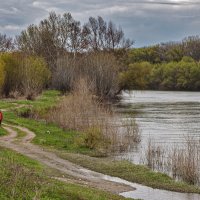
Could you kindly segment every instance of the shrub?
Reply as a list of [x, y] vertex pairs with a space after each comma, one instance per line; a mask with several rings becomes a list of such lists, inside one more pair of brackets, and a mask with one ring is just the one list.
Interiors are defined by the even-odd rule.
[[119, 80], [120, 78], [120, 87], [123, 89], [145, 89], [148, 87], [149, 81], [149, 76], [153, 66], [150, 63], [146, 62], [140, 62], [142, 63], [138, 63], [130, 64], [127, 71], [120, 73]]
[[114, 55], [110, 53], [99, 52], [97, 53], [90, 53], [82, 55], [76, 56], [76, 59], [69, 54], [61, 57], [57, 59], [56, 68], [52, 76], [52, 83], [54, 88], [64, 91], [72, 91], [73, 88], [82, 76], [92, 87], [92, 92], [97, 95], [101, 97], [114, 97], [119, 91], [118, 75], [119, 71], [119, 65]]
[[0, 94], [1, 94], [3, 87], [5, 79], [5, 64], [1, 58], [0, 61]]
[[4, 53], [1, 55], [1, 59], [5, 64], [4, 68], [5, 70], [5, 78], [3, 90], [3, 93], [7, 96], [12, 92], [18, 90], [19, 90], [21, 81], [22, 79], [20, 67], [19, 62], [20, 58], [14, 54], [8, 53]]
[[75, 87], [73, 92], [64, 98], [58, 106], [54, 108], [49, 112], [47, 117], [47, 121], [53, 122], [58, 124], [65, 129], [69, 129], [79, 131], [84, 134], [84, 140], [78, 141], [80, 145], [95, 150], [98, 154], [102, 155], [106, 155], [109, 153], [119, 151], [126, 151], [132, 145], [140, 142], [140, 136], [137, 125], [128, 121], [125, 124], [126, 118], [123, 123], [118, 124], [115, 117], [113, 112], [109, 109], [107, 107], [103, 106], [101, 101], [95, 96], [90, 92], [90, 88], [93, 88], [91, 84], [89, 87], [86, 80], [81, 79]]
[[92, 53], [87, 56], [84, 60], [83, 62], [84, 66], [81, 67], [82, 73], [88, 80], [90, 82], [91, 82], [94, 88], [94, 92], [99, 96], [103, 97], [107, 96], [108, 97], [113, 97], [118, 93], [120, 89], [119, 86], [119, 82], [118, 78], [119, 70], [120, 69], [119, 64], [116, 59], [114, 55], [110, 53], [100, 52], [96, 53]]
[[42, 90], [47, 84], [50, 77], [50, 71], [49, 71], [45, 62], [44, 59], [37, 57], [29, 57], [25, 59], [22, 64], [22, 72], [21, 70], [22, 76], [22, 81], [21, 79], [22, 85], [22, 90], [28, 99], [31, 99], [36, 95], [42, 91]]
[[[35, 95], [41, 92], [45, 85], [47, 84], [50, 77], [50, 73], [44, 60], [44, 59], [37, 57], [28, 56], [18, 53], [5, 53], [1, 55], [0, 60], [5, 63], [3, 68], [2, 66], [0, 69], [1, 71], [4, 67], [5, 74], [5, 78], [3, 77], [4, 81], [3, 88], [3, 92], [6, 96], [10, 95], [15, 96], [20, 94], [22, 95], [26, 95], [27, 98], [31, 99]], [[2, 65], [1, 63], [0, 61], [0, 65]]]

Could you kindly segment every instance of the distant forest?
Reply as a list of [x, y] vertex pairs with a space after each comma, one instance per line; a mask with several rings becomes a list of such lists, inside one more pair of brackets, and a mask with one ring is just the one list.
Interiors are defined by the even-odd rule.
[[65, 92], [73, 90], [75, 83], [84, 77], [93, 93], [101, 97], [113, 98], [122, 90], [143, 89], [166, 90], [187, 90], [196, 91], [200, 90], [200, 36], [194, 36], [186, 38], [180, 42], [170, 42], [142, 48], [134, 48], [134, 42], [126, 38], [122, 29], [111, 21], [106, 21], [100, 16], [96, 18], [90, 17], [86, 23], [82, 25], [79, 21], [75, 20], [70, 13], [66, 13], [61, 16], [52, 11], [48, 17], [36, 25], [33, 24], [29, 26], [14, 38], [8, 37], [0, 33], [0, 92], [1, 96], [10, 97], [16, 97], [24, 94], [28, 99], [32, 99], [44, 89], [56, 89]]
[[120, 82], [121, 86], [125, 89], [142, 89], [165, 90], [182, 90], [195, 91], [200, 90], [200, 36], [191, 36], [186, 38], [180, 42], [172, 42], [164, 43], [148, 47], [133, 49], [129, 51], [127, 62], [127, 70], [120, 75]]

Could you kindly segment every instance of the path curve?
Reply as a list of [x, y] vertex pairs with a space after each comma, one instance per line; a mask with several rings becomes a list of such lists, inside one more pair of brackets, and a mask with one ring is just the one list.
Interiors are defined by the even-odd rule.
[[[122, 192], [132, 191], [136, 189], [132, 187], [125, 184], [113, 182], [105, 179], [109, 176], [96, 172], [92, 171], [72, 163], [57, 156], [57, 155], [31, 143], [31, 142], [35, 136], [35, 133], [26, 128], [19, 126], [15, 126], [11, 125], [3, 124], [3, 127], [9, 134], [0, 138], [0, 146], [8, 148], [16, 151], [20, 153], [38, 161], [41, 163], [59, 171], [64, 174], [68, 174], [76, 179], [72, 181], [79, 183], [104, 190], [113, 193], [118, 194]], [[16, 142], [17, 133], [15, 130], [16, 128], [22, 132], [26, 133], [26, 136], [17, 140], [19, 142]], [[69, 181], [69, 179], [63, 178], [56, 178], [62, 181]]]

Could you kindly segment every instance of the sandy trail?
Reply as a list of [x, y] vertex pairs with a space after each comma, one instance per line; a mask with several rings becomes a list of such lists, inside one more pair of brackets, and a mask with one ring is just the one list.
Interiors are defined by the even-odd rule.
[[[0, 146], [8, 148], [16, 151], [20, 153], [38, 161], [41, 163], [46, 165], [52, 168], [60, 171], [61, 173], [70, 175], [75, 178], [70, 181], [79, 183], [104, 190], [113, 193], [118, 194], [122, 192], [132, 191], [135, 189], [130, 186], [124, 184], [113, 182], [106, 180], [106, 175], [92, 171], [72, 163], [66, 160], [62, 159], [55, 154], [47, 151], [38, 146], [31, 143], [32, 139], [35, 137], [35, 133], [26, 128], [18, 126], [4, 125], [3, 124], [3, 128], [8, 131], [9, 134], [0, 138]], [[16, 142], [17, 132], [12, 128], [16, 128], [26, 133], [26, 136], [17, 140], [19, 142]], [[70, 180], [66, 178], [56, 178], [60, 180], [68, 182]]]

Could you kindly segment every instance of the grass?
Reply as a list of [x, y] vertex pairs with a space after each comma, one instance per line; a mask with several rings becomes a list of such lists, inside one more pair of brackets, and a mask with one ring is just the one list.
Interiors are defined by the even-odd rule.
[[[44, 121], [40, 120], [40, 121], [28, 118], [18, 117], [13, 111], [9, 111], [4, 113], [4, 119], [6, 123], [15, 124], [26, 127], [35, 132], [36, 136], [33, 141], [33, 143], [44, 146], [50, 148], [54, 150], [65, 151], [60, 155], [64, 158], [95, 171], [122, 178], [129, 181], [138, 183], [155, 188], [163, 189], [180, 192], [200, 193], [200, 188], [181, 182], [177, 182], [165, 174], [153, 172], [145, 166], [135, 165], [126, 161], [113, 161], [95, 158], [87, 156], [76, 154], [68, 154], [65, 152], [74, 153], [78, 153], [90, 155], [94, 155], [93, 151], [87, 148], [83, 147], [78, 144], [82, 137], [83, 137], [81, 133], [74, 131], [65, 131], [54, 124], [48, 124]], [[51, 106], [55, 105], [58, 100], [59, 93], [52, 91], [46, 91], [40, 98], [35, 101], [25, 101], [20, 100], [18, 104], [24, 105], [28, 105], [32, 108], [31, 113], [35, 110], [45, 113]], [[23, 108], [18, 108], [16, 113], [23, 112]]]
[[[17, 107], [19, 107], [19, 108], [15, 109], [19, 112], [21, 111], [21, 112], [26, 108], [32, 108], [32, 111], [44, 112], [46, 111], [57, 103], [59, 99], [61, 94], [59, 91], [51, 90], [46, 90], [48, 91], [44, 91], [41, 96], [40, 96], [34, 101], [22, 99], [17, 100], [13, 99], [4, 99], [0, 100], [0, 109], [14, 109]], [[23, 107], [20, 108], [20, 106], [21, 106]]]
[[113, 195], [99, 190], [81, 186], [77, 184], [65, 183], [48, 178], [48, 170], [44, 166], [33, 160], [12, 151], [8, 150], [4, 148], [0, 148], [0, 199], [6, 200], [19, 199], [30, 200], [34, 198], [36, 199], [47, 200], [53, 199], [58, 200], [116, 200], [120, 200], [125, 199], [117, 195]]
[[62, 153], [58, 152], [59, 155], [63, 158], [87, 168], [95, 171], [124, 179], [128, 181], [137, 183], [145, 185], [153, 188], [162, 189], [179, 192], [196, 193], [200, 193], [200, 188], [192, 185], [190, 185], [184, 182], [180, 182], [176, 181], [167, 175], [162, 173], [156, 172], [154, 172], [145, 166], [133, 164], [127, 161], [114, 161], [109, 159], [101, 158], [93, 158], [85, 155], [71, 154], [63, 152]]
[[[22, 116], [27, 116], [36, 114], [43, 115], [59, 101], [60, 95], [59, 91], [45, 91], [39, 98], [34, 101], [22, 100], [15, 101], [11, 101], [7, 102], [7, 106], [12, 109], [4, 113], [4, 122], [7, 123], [18, 125], [26, 127], [35, 132], [36, 136], [33, 141], [34, 144], [45, 146], [49, 148], [63, 149], [72, 152], [82, 153], [92, 155], [96, 153], [90, 149], [80, 145], [80, 141], [85, 137], [80, 132], [74, 131], [66, 131], [56, 125], [52, 123], [48, 123], [44, 120], [37, 120], [29, 118], [19, 117]], [[23, 107], [16, 108], [20, 105], [23, 105]]]
[[16, 139], [20, 139], [19, 140], [26, 136], [26, 133], [16, 128], [13, 128], [17, 133]]
[[4, 114], [5, 122], [7, 123], [14, 124], [26, 127], [33, 131], [36, 135], [36, 136], [33, 141], [34, 144], [36, 144], [48, 147], [48, 148], [52, 148], [60, 150], [66, 150], [66, 151], [79, 153], [92, 154], [92, 151], [89, 149], [78, 145], [78, 142], [82, 136], [82, 134], [74, 131], [65, 131], [61, 128], [60, 128], [56, 125], [52, 124], [48, 124], [44, 121], [38, 121], [31, 119], [24, 118], [18, 117], [12, 112], [7, 112]]
[[0, 100], [0, 109], [6, 109], [11, 108], [15, 105], [13, 105], [13, 100], [9, 100], [5, 99], [4, 100]]
[[0, 125], [0, 136], [6, 135], [8, 133], [4, 130], [6, 129], [3, 129]]
[[30, 169], [35, 170], [42, 172], [42, 170], [44, 166], [40, 164], [36, 161], [28, 158], [18, 153], [16, 153], [12, 151], [2, 147], [0, 147], [0, 164], [1, 164], [6, 160], [10, 161], [14, 161], [19, 164], [21, 164], [26, 167]]
[[51, 90], [46, 90], [48, 91], [44, 91], [40, 97], [39, 97], [34, 101], [27, 100], [23, 100], [13, 101], [13, 104], [15, 104], [20, 108], [15, 109], [15, 110], [19, 116], [22, 116], [29, 117], [29, 115], [37, 115], [41, 116], [45, 115], [48, 111], [50, 109], [56, 105], [56, 104], [59, 100], [61, 95], [59, 91]]

